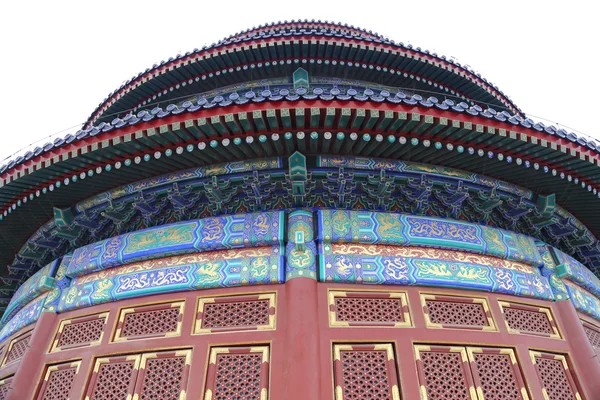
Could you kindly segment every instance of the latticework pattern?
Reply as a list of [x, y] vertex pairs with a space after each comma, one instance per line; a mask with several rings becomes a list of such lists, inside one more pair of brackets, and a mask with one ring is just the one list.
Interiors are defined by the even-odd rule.
[[389, 399], [390, 389], [386, 351], [341, 351], [341, 359], [343, 374], [343, 387], [344, 399], [353, 400], [366, 400]]
[[402, 299], [396, 298], [368, 298], [346, 297], [335, 298], [336, 315], [336, 319], [340, 321], [355, 322], [404, 322], [404, 317]]
[[482, 304], [478, 303], [455, 302], [432, 300], [426, 300], [426, 305], [430, 322], [435, 324], [474, 327], [484, 327], [489, 326], [489, 324]]
[[600, 331], [584, 326], [584, 330], [586, 334], [591, 345], [598, 350], [600, 350]]
[[531, 332], [547, 334], [553, 335], [554, 333], [552, 326], [546, 314], [542, 312], [530, 311], [517, 308], [508, 307], [503, 309], [505, 319], [510, 329], [523, 332]]
[[106, 363], [101, 364], [91, 398], [93, 400], [118, 400], [125, 399], [130, 392], [130, 387], [135, 372], [133, 360], [124, 362]]
[[153, 335], [177, 331], [178, 325], [178, 320], [180, 312], [180, 308], [167, 308], [157, 310], [129, 313], [125, 315], [121, 337], [131, 337]]
[[49, 374], [48, 381], [43, 393], [41, 393], [39, 399], [44, 400], [70, 400], [70, 393], [77, 370], [77, 368], [75, 367], [53, 371]]
[[105, 325], [105, 318], [98, 318], [91, 320], [71, 323], [65, 325], [58, 341], [57, 347], [64, 347], [95, 342], [101, 339], [103, 330]]
[[185, 357], [170, 357], [168, 358], [160, 358], [148, 360], [145, 370], [145, 374], [140, 398], [143, 400], [179, 400], [182, 389], [182, 383], [184, 374], [185, 362]]
[[267, 325], [269, 322], [269, 315], [270, 301], [266, 299], [262, 300], [257, 300], [238, 302], [227, 302], [211, 303], [205, 304], [202, 326], [204, 328], [220, 328], [246, 326], [252, 326]]
[[30, 334], [18, 339], [14, 342], [7, 355], [5, 363], [8, 364], [20, 360], [23, 356], [28, 347], [28, 344], [31, 338]]
[[542, 383], [548, 394], [549, 399], [554, 400], [576, 400], [576, 397], [565, 371], [564, 367], [561, 361], [544, 357], [536, 357], [535, 359]]
[[4, 380], [5, 381], [1, 384], [0, 385], [0, 400], [5, 400], [8, 396], [9, 391], [10, 387], [10, 383], [12, 378], [11, 378]]
[[247, 400], [260, 399], [261, 388], [260, 381], [262, 359], [262, 355], [257, 353], [250, 353], [248, 354], [221, 354], [217, 357], [216, 368], [216, 376], [214, 390], [214, 398], [221, 400]]
[[470, 400], [469, 391], [460, 354], [448, 352], [421, 352], [420, 356], [422, 363], [424, 382], [421, 383], [426, 387], [428, 398], [440, 400]]
[[504, 354], [474, 354], [474, 358], [483, 393], [486, 399], [503, 400], [513, 400], [521, 398], [520, 389], [516, 379], [515, 374], [510, 357]]

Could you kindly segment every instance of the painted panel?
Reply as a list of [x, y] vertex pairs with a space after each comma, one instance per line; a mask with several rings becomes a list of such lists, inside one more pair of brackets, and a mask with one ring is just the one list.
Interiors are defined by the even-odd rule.
[[476, 255], [463, 252], [411, 247], [324, 243], [320, 245], [321, 250], [320, 261], [320, 272], [325, 282], [438, 286], [455, 288], [480, 290], [552, 300], [552, 292], [547, 279], [539, 274], [539, 270], [526, 264], [497, 259], [493, 257]]
[[56, 282], [56, 288], [52, 289], [48, 294], [43, 308], [43, 312], [56, 312], [62, 295], [67, 288], [71, 285], [71, 279], [66, 276], [67, 267], [72, 257], [71, 255], [67, 255], [62, 258], [56, 272], [55, 278]]
[[577, 310], [586, 314], [600, 321], [600, 300], [583, 288], [567, 280], [564, 281], [569, 297], [574, 306]]
[[503, 258], [514, 261], [522, 262], [535, 266], [541, 266], [543, 262], [532, 238], [528, 236], [495, 228], [457, 221], [430, 217], [421, 217], [403, 214], [360, 211], [328, 210], [318, 210], [319, 228], [318, 241], [337, 243], [338, 242], [372, 244], [387, 244], [401, 246], [421, 246], [460, 250]]
[[224, 175], [260, 170], [281, 168], [283, 163], [281, 158], [270, 158], [257, 160], [241, 161], [195, 168], [179, 171], [140, 181], [130, 184], [108, 191], [87, 199], [77, 204], [75, 207], [77, 211], [81, 212], [107, 202], [113, 200], [132, 194], [138, 191], [160, 186], [197, 178], [204, 178], [213, 176]]
[[309, 211], [300, 210], [289, 213], [288, 220], [288, 242], [286, 246], [286, 255], [287, 259], [286, 268], [286, 281], [290, 279], [301, 277], [306, 277], [316, 279], [316, 270], [317, 248], [314, 240], [313, 213]]
[[237, 248], [275, 245], [283, 242], [284, 212], [265, 212], [208, 218], [165, 225], [128, 233], [82, 247], [75, 251], [67, 269], [67, 275], [72, 278], [110, 268], [134, 262], [172, 255]]
[[558, 278], [556, 274], [550, 270], [542, 267], [541, 271], [543, 276], [547, 278], [551, 288], [555, 301], [569, 299], [569, 294], [565, 285], [562, 279]]
[[0, 342], [19, 330], [36, 322], [41, 314], [46, 298], [47, 294], [42, 294], [42, 295], [33, 300], [24, 307], [9, 321], [5, 325], [0, 332]]
[[77, 278], [61, 298], [58, 311], [62, 312], [108, 302], [154, 294], [191, 290], [277, 283], [284, 283], [284, 267], [283, 246], [273, 246], [244, 249], [236, 249], [177, 256], [140, 262], [95, 273]]
[[3, 316], [1, 321], [4, 323], [11, 318], [20, 310], [37, 297], [46, 292], [53, 290], [56, 286], [56, 280], [52, 277], [58, 264], [58, 260], [55, 260], [42, 268], [32, 276], [16, 291]]

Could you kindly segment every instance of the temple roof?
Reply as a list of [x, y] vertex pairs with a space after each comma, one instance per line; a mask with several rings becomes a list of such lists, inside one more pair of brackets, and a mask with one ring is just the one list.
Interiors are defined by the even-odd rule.
[[446, 95], [459, 100], [470, 100], [483, 107], [490, 106], [523, 116], [522, 112], [503, 92], [467, 65], [462, 65], [453, 59], [409, 44], [397, 43], [373, 32], [337, 23], [305, 20], [273, 23], [246, 30], [212, 44], [162, 61], [129, 79], [102, 102], [87, 120], [86, 127], [101, 121], [107, 121], [150, 104], [162, 104], [187, 95], [204, 92], [211, 88], [273, 76], [290, 76], [292, 71], [300, 65], [306, 67], [311, 75], [322, 75], [369, 80], [375, 83], [385, 82], [390, 86], [416, 88], [433, 94]]
[[[171, 172], [245, 160], [287, 156], [297, 150], [309, 157], [309, 164], [320, 154], [345, 155], [402, 160], [455, 169], [516, 184], [524, 190], [496, 202], [498, 188], [489, 185], [478, 195], [476, 185], [469, 189], [473, 209], [491, 207], [489, 218], [476, 213], [459, 217], [518, 231], [548, 242], [600, 273], [600, 246], [597, 237], [600, 226], [600, 147], [596, 142], [567, 131], [527, 119], [503, 94], [485, 80], [448, 59], [384, 39], [377, 34], [342, 25], [317, 22], [292, 22], [259, 27], [233, 36], [210, 47], [173, 58], [142, 73], [115, 92], [92, 114], [87, 128], [26, 153], [0, 168], [0, 265], [10, 267], [0, 270], [0, 303], [9, 297], [16, 286], [46, 263], [94, 240], [137, 228], [143, 211], [131, 205], [132, 199], [122, 202], [109, 197], [100, 209], [76, 210], [75, 204], [118, 187]], [[470, 185], [433, 181], [424, 170], [420, 181], [410, 185], [442, 185], [439, 197], [434, 190], [423, 195], [440, 214], [453, 216], [457, 201], [467, 199], [455, 194]], [[298, 85], [292, 74], [302, 68], [309, 77], [307, 85]], [[247, 67], [228, 69], [232, 57], [247, 57]], [[72, 224], [91, 227], [88, 235], [75, 230]], [[168, 188], [172, 191], [184, 191], [183, 197], [199, 195], [184, 188]], [[366, 202], [366, 208], [387, 210], [386, 205]], [[384, 62], [384, 55], [402, 64], [400, 69]], [[273, 170], [284, 182], [285, 166], [281, 165]], [[134, 203], [151, 195], [140, 190]], [[342, 52], [354, 52], [351, 62]], [[200, 65], [213, 68], [213, 72], [198, 69]], [[152, 97], [161, 93], [159, 105]], [[158, 220], [172, 218], [166, 212]], [[207, 196], [206, 206], [213, 209]], [[254, 179], [251, 174], [240, 179]], [[550, 207], [554, 200], [560, 207]]]

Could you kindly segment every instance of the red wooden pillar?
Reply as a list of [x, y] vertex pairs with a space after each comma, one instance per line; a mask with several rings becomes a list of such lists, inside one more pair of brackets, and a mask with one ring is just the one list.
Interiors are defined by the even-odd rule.
[[571, 357], [577, 369], [575, 375], [579, 378], [579, 382], [588, 396], [593, 396], [600, 393], [600, 363], [595, 356], [595, 352], [590, 343], [575, 309], [569, 300], [563, 300], [556, 303], [558, 309], [563, 322], [563, 328], [566, 339], [571, 349]]
[[[286, 330], [287, 345], [285, 349], [288, 354], [283, 366], [283, 382], [274, 382], [270, 384], [286, 386], [282, 392], [286, 400], [321, 400], [321, 394], [319, 389], [323, 366], [319, 365], [319, 337], [318, 316], [317, 281], [309, 278], [295, 278], [286, 282], [286, 295], [287, 303], [283, 308], [285, 312], [285, 324], [282, 328]], [[279, 365], [272, 365], [271, 368], [278, 369]], [[325, 376], [329, 377], [330, 371], [326, 371]]]
[[19, 361], [19, 365], [11, 384], [12, 390], [10, 390], [8, 395], [7, 400], [17, 400], [32, 399], [40, 379], [44, 378], [41, 376], [43, 367], [42, 356], [46, 354], [53, 338], [54, 329], [57, 317], [57, 314], [50, 312], [43, 312], [38, 320], [32, 333], [31, 339], [28, 344], [29, 348], [24, 354], [23, 358]]

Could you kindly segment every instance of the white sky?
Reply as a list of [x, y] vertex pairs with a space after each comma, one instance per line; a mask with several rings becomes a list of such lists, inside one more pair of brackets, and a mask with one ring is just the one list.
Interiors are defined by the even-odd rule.
[[272, 1], [126, 1], [4, 1], [0, 13], [0, 160], [33, 143], [44, 144], [48, 136], [64, 131], [63, 135], [75, 131], [105, 97], [123, 82], [156, 62], [217, 41], [236, 32], [267, 22], [302, 18], [326, 20], [351, 24], [415, 46], [456, 58], [460, 63], [469, 65], [499, 87], [528, 115], [545, 119], [598, 138], [600, 131], [597, 127], [599, 83], [598, 78], [599, 5], [592, 1], [434, 1], [419, 0], [390, 2], [349, 0], [342, 2], [322, 0]]

